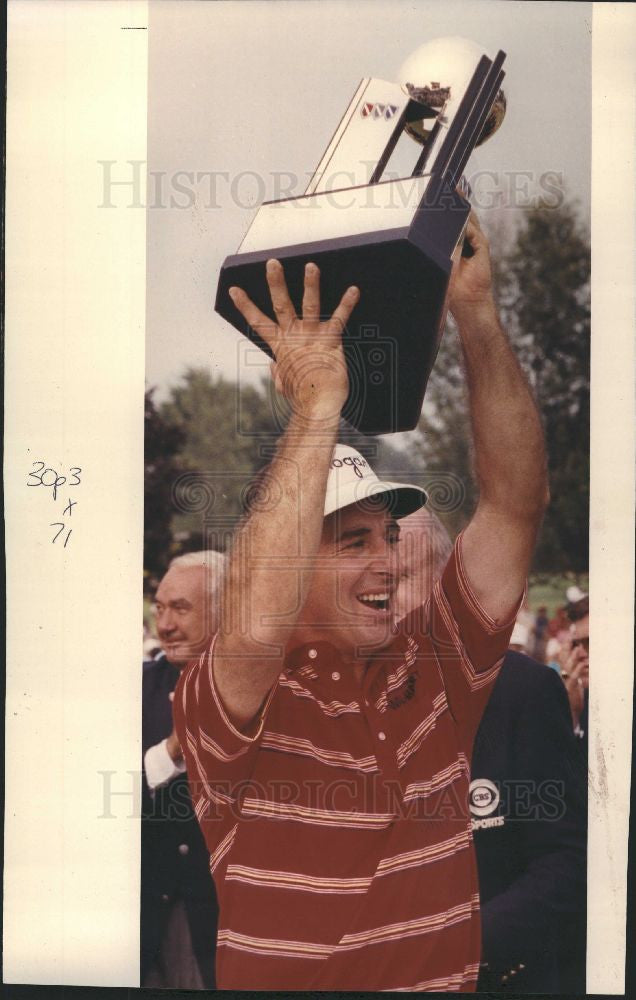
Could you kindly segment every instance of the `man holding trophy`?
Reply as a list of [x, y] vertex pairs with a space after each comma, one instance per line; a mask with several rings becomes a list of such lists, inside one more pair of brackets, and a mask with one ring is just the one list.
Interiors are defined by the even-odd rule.
[[[343, 409], [368, 427], [374, 423], [360, 392], [347, 344], [381, 252], [367, 254], [359, 238], [361, 282], [343, 281], [332, 308], [333, 262], [344, 248], [330, 237], [303, 265], [302, 305], [293, 278], [308, 243], [271, 256], [265, 268], [253, 250], [245, 262], [251, 294], [227, 280], [222, 289], [254, 338], [272, 355], [272, 376], [291, 406], [290, 420], [233, 545], [223, 591], [220, 628], [209, 649], [182, 673], [174, 700], [176, 728], [186, 759], [193, 803], [209, 848], [220, 905], [216, 977], [220, 989], [470, 991], [475, 988], [480, 958], [479, 898], [467, 800], [472, 742], [509, 641], [547, 498], [546, 462], [540, 421], [529, 388], [500, 325], [492, 293], [489, 247], [476, 219], [454, 195], [461, 154], [442, 177], [450, 204], [431, 203], [419, 252], [439, 325], [447, 303], [459, 328], [468, 383], [479, 502], [427, 604], [395, 626], [392, 606], [399, 577], [399, 519], [427, 502], [423, 489], [379, 480], [360, 454], [336, 442]], [[460, 96], [464, 119], [479, 105], [468, 125], [474, 146], [500, 81], [499, 66], [482, 60]], [[427, 108], [441, 128], [453, 129], [448, 87], [441, 105]], [[409, 419], [399, 404], [382, 416], [386, 431]], [[414, 123], [412, 87], [402, 110], [402, 125]], [[263, 306], [259, 272], [265, 271], [273, 316]], [[405, 275], [392, 271], [389, 283], [415, 281], [417, 267]], [[411, 316], [411, 327], [425, 326], [430, 317]], [[345, 248], [344, 276], [356, 262]], [[321, 299], [325, 272], [329, 316]], [[373, 104], [363, 90], [355, 107]]]

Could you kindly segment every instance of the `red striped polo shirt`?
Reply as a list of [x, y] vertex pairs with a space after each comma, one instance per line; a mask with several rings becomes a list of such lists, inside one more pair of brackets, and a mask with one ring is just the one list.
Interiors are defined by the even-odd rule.
[[459, 540], [428, 604], [401, 623], [392, 645], [370, 661], [361, 686], [330, 644], [320, 641], [292, 652], [266, 704], [257, 734], [250, 738], [237, 731], [226, 715], [213, 683], [212, 648], [182, 673], [174, 702], [177, 730], [186, 759], [194, 806], [209, 848], [220, 907], [217, 954], [217, 982], [220, 989], [287, 990], [474, 991], [480, 955], [479, 900], [468, 807], [470, 757], [474, 735], [509, 642], [513, 621], [498, 627], [480, 607], [467, 584]]

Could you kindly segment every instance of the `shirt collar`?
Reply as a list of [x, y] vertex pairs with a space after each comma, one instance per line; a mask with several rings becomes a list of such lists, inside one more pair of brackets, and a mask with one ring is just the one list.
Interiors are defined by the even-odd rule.
[[342, 665], [343, 661], [339, 650], [332, 644], [326, 641], [318, 641], [301, 644], [289, 651], [286, 656], [284, 670], [289, 673], [296, 672], [304, 668], [315, 669], [316, 673], [323, 672], [327, 666]]
[[[322, 640], [302, 644], [293, 648], [286, 654], [283, 671], [289, 675], [300, 673], [305, 679], [312, 680], [334, 676], [334, 670], [341, 676], [347, 676], [351, 669], [338, 650], [331, 642]], [[403, 659], [412, 640], [410, 636], [410, 629], [401, 627], [397, 630], [390, 645], [371, 658], [365, 677], [365, 686], [381, 669]]]

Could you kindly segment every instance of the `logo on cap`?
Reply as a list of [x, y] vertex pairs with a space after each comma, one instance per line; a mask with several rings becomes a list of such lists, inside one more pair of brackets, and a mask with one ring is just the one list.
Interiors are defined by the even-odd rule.
[[332, 459], [331, 468], [340, 468], [343, 466], [348, 466], [352, 467], [355, 474], [360, 479], [364, 478], [362, 472], [360, 471], [361, 467], [368, 467], [366, 460], [359, 456], [346, 456], [342, 459], [336, 458]]

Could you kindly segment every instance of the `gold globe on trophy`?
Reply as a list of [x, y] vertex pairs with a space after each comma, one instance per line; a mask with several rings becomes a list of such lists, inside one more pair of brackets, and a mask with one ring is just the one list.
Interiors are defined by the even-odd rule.
[[[435, 38], [416, 49], [403, 63], [397, 75], [404, 92], [413, 100], [424, 106], [425, 110], [423, 117], [405, 123], [405, 131], [422, 146], [430, 144], [436, 133], [435, 123], [444, 124], [454, 116], [465, 93], [478, 61], [483, 54], [483, 49], [473, 41], [458, 36]], [[480, 145], [495, 133], [503, 121], [506, 110], [506, 98], [503, 90], [499, 89], [475, 145]]]

